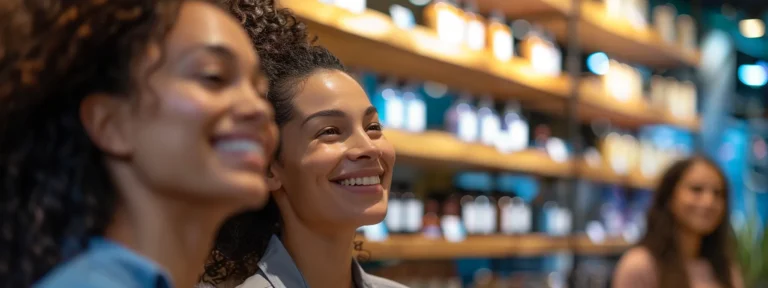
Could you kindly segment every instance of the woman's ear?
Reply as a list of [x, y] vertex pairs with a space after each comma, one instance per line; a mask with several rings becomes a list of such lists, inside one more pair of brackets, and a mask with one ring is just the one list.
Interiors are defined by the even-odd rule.
[[130, 155], [133, 149], [132, 147], [130, 131], [131, 120], [129, 114], [129, 103], [123, 99], [111, 95], [99, 94], [86, 96], [80, 105], [80, 120], [87, 133], [96, 146], [106, 153], [114, 156], [123, 157]]
[[282, 184], [280, 176], [280, 172], [277, 164], [270, 164], [267, 171], [267, 186], [269, 190], [270, 191], [274, 191], [278, 190], [282, 188]]

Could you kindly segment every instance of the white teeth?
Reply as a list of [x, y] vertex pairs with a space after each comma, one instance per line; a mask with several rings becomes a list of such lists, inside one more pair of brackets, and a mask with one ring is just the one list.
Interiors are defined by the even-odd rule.
[[340, 185], [349, 186], [375, 185], [380, 184], [380, 177], [378, 176], [369, 176], [367, 177], [363, 177], [351, 178], [338, 181], [336, 182], [340, 184]]
[[263, 148], [261, 144], [257, 142], [252, 140], [242, 139], [233, 139], [229, 140], [220, 140], [215, 143], [215, 149], [226, 152], [243, 153], [254, 153], [263, 154]]

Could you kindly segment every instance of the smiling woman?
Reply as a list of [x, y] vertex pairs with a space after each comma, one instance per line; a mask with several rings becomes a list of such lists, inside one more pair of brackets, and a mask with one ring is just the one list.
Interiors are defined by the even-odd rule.
[[261, 207], [267, 200], [266, 165], [276, 146], [276, 126], [272, 119], [273, 111], [263, 97], [267, 82], [260, 70], [260, 61], [242, 27], [224, 11], [207, 1], [149, 0], [29, 1], [9, 0], [19, 5], [7, 5], [23, 22], [6, 23], [6, 18], [0, 18], [0, 27], [12, 24], [23, 29], [2, 31], [0, 40], [15, 39], [0, 58], [0, 247], [0, 287], [138, 287], [193, 287], [219, 225], [229, 216], [244, 209]]
[[733, 264], [731, 252], [731, 230], [728, 218], [729, 186], [723, 173], [713, 161], [702, 157], [694, 157], [674, 163], [663, 175], [655, 194], [655, 198], [648, 214], [646, 234], [638, 247], [630, 250], [623, 256], [616, 270], [613, 288], [643, 288], [664, 287], [697, 288], [710, 287], [743, 288], [744, 285], [737, 268]]
[[276, 112], [276, 118], [281, 134], [278, 151], [270, 166], [268, 182], [272, 197], [264, 210], [245, 213], [229, 220], [220, 232], [211, 261], [206, 268], [205, 280], [220, 287], [405, 287], [396, 283], [366, 274], [354, 260], [351, 248], [355, 231], [358, 227], [381, 222], [385, 216], [395, 157], [394, 148], [383, 136], [377, 112], [358, 83], [346, 73], [339, 60], [324, 48], [306, 43], [282, 47], [270, 53], [260, 52], [271, 86], [268, 97]]

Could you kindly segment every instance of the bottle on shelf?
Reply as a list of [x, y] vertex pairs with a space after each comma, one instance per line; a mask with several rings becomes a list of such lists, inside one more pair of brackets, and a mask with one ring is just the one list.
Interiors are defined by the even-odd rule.
[[456, 5], [454, 1], [450, 0], [436, 0], [424, 9], [425, 21], [426, 25], [436, 31], [439, 39], [449, 44], [460, 45], [464, 42], [465, 29], [466, 25], [466, 18], [461, 10]]
[[551, 129], [545, 124], [538, 124], [534, 130], [534, 145], [536, 149], [547, 152], [546, 151], [547, 144], [551, 136]]
[[445, 112], [447, 130], [455, 135], [461, 140], [467, 142], [476, 142], [479, 136], [477, 111], [471, 103], [471, 96], [465, 93]]
[[648, 17], [649, 5], [648, 0], [628, 0], [627, 7], [628, 11], [626, 13], [629, 20], [631, 24], [635, 27], [639, 29], [644, 29], [648, 27], [649, 22]]
[[562, 63], [562, 56], [560, 51], [554, 41], [554, 37], [544, 31], [539, 27], [534, 27], [526, 36], [521, 44], [522, 54], [531, 64], [533, 70], [540, 74], [551, 76], [559, 76], [560, 74]]
[[411, 186], [403, 185], [402, 203], [404, 215], [403, 232], [412, 234], [421, 231], [423, 222], [424, 208], [424, 203], [419, 199], [415, 195], [411, 190]]
[[681, 94], [683, 105], [682, 105], [684, 110], [683, 114], [683, 118], [688, 119], [695, 119], [696, 115], [697, 107], [697, 91], [696, 87], [694, 83], [690, 81], [683, 81], [680, 86]]
[[[516, 186], [523, 186], [519, 189], [524, 189], [529, 188], [518, 184], [520, 181], [516, 177], [509, 175], [502, 175], [497, 178], [497, 185], [504, 195], [498, 201], [500, 217], [499, 230], [502, 233], [507, 235], [528, 233], [531, 231], [532, 219], [532, 211], [530, 206], [526, 204], [523, 198], [515, 195], [515, 190]], [[530, 192], [528, 191], [519, 191], [522, 192]]]
[[529, 124], [521, 113], [520, 104], [516, 101], [511, 100], [506, 103], [504, 113], [502, 117], [501, 130], [497, 138], [496, 145], [497, 150], [503, 153], [510, 153], [520, 151], [526, 149], [529, 144]]
[[626, 153], [620, 133], [614, 132], [610, 133], [604, 138], [602, 147], [603, 153], [609, 165], [616, 174], [621, 175], [626, 175], [629, 171], [630, 167], [628, 155]]
[[403, 129], [405, 122], [405, 116], [404, 105], [401, 93], [398, 88], [396, 79], [392, 78], [388, 78], [385, 82], [380, 85], [376, 93], [371, 100], [372, 104], [376, 107], [379, 112], [380, 119], [384, 127], [391, 129]]
[[506, 24], [504, 14], [499, 10], [494, 10], [491, 14], [489, 20], [488, 28], [487, 30], [488, 36], [487, 40], [489, 49], [490, 49], [494, 57], [499, 61], [505, 63], [510, 61], [514, 55], [514, 42], [511, 28]]
[[447, 242], [460, 242], [466, 239], [466, 235], [467, 233], [462, 223], [460, 215], [460, 206], [459, 199], [454, 196], [448, 198], [443, 205], [443, 214], [441, 218], [441, 226], [444, 238]]
[[400, 189], [402, 186], [396, 183], [390, 191], [388, 200], [387, 213], [385, 218], [385, 222], [389, 232], [394, 233], [400, 233], [404, 231], [404, 226], [405, 219], [402, 217], [405, 216], [404, 209], [404, 204], [401, 198], [402, 192], [403, 190]]
[[438, 239], [442, 237], [441, 229], [440, 210], [440, 203], [433, 197], [429, 197], [425, 205], [425, 212], [423, 218], [422, 230], [422, 234], [425, 238], [432, 239]]
[[471, 235], [477, 233], [478, 215], [475, 208], [475, 197], [477, 193], [472, 189], [465, 188], [468, 181], [472, 181], [470, 174], [459, 174], [457, 177], [457, 189], [461, 195], [461, 197], [459, 201], [461, 209], [461, 219], [466, 232]]
[[662, 40], [670, 44], [675, 43], [676, 39], [675, 23], [675, 19], [677, 12], [674, 6], [670, 5], [658, 5], [653, 10], [653, 18], [654, 26], [657, 32], [661, 36]]
[[493, 99], [489, 96], [485, 96], [479, 103], [477, 113], [479, 125], [480, 143], [487, 145], [492, 146], [496, 143], [501, 127], [501, 120], [495, 110]]
[[483, 235], [490, 235], [497, 232], [497, 203], [495, 198], [490, 195], [490, 191], [486, 190], [480, 193], [474, 200], [474, 204], [477, 221], [476, 233]]
[[690, 51], [696, 50], [697, 46], [697, 36], [696, 25], [694, 20], [691, 16], [687, 15], [681, 15], [677, 17], [676, 25], [677, 29], [676, 30], [678, 38], [678, 44], [683, 48]]
[[426, 130], [427, 114], [427, 109], [424, 98], [418, 89], [418, 84], [412, 81], [407, 83], [403, 90], [403, 100], [405, 111], [405, 120], [404, 122], [405, 130], [416, 133], [424, 132]]
[[486, 47], [486, 24], [483, 18], [478, 12], [477, 6], [475, 0], [465, 0], [464, 4], [464, 14], [466, 18], [466, 30], [465, 41], [468, 47], [473, 50], [478, 51], [484, 50]]
[[544, 204], [543, 211], [545, 221], [546, 233], [552, 236], [564, 236], [569, 234], [571, 230], [571, 224], [572, 218], [570, 210], [565, 207], [561, 207], [555, 202], [551, 201]]
[[666, 81], [663, 76], [656, 75], [651, 76], [650, 93], [650, 104], [653, 109], [657, 111], [665, 111], [666, 91]]

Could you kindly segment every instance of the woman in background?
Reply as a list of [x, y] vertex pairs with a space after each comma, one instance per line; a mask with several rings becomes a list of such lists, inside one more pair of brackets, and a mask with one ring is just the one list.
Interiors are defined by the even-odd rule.
[[728, 219], [729, 187], [724, 175], [714, 162], [702, 157], [694, 157], [674, 163], [664, 174], [655, 194], [655, 199], [648, 213], [647, 232], [639, 247], [631, 249], [622, 258], [618, 265], [613, 282], [614, 288], [647, 288], [652, 287], [669, 288], [708, 288], [712, 287], [731, 288], [743, 288], [741, 277], [732, 260], [731, 253], [731, 230]]
[[[281, 136], [277, 152], [270, 165], [268, 180], [272, 198], [264, 210], [245, 213], [229, 220], [221, 230], [203, 281], [221, 288], [235, 286], [245, 288], [284, 287], [296, 288], [405, 287], [399, 284], [366, 274], [354, 259], [352, 249], [356, 228], [380, 222], [385, 216], [395, 154], [392, 145], [384, 138], [376, 110], [361, 87], [346, 71], [337, 58], [324, 48], [309, 44], [304, 34], [298, 33], [299, 39], [283, 41], [267, 48], [257, 48], [270, 82], [269, 100], [274, 107]], [[296, 23], [292, 16], [288, 24]]]
[[0, 62], [0, 233], [0, 287], [93, 287], [193, 287], [211, 248], [217, 229], [226, 218], [242, 210], [262, 207], [269, 196], [264, 176], [277, 139], [272, 109], [263, 98], [268, 83], [259, 69], [260, 61], [241, 25], [225, 11], [207, 1], [145, 0], [31, 1], [2, 6], [12, 13], [0, 26], [13, 25], [18, 29], [2, 29], [3, 46]]

